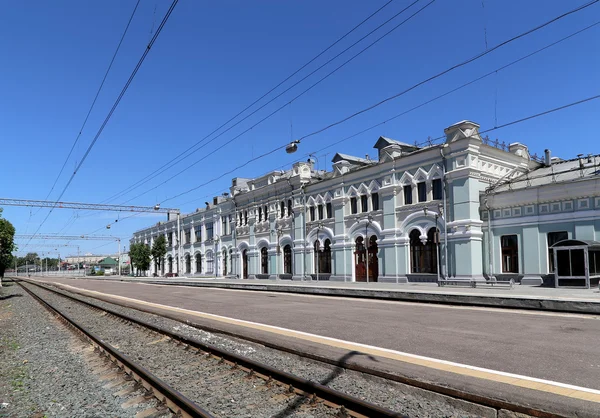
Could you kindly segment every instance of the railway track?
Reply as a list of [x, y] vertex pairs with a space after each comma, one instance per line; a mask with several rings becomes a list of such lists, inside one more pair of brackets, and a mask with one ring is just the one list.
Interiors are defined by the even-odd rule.
[[[309, 416], [313, 408], [317, 416], [392, 417], [402, 417], [399, 413], [386, 409], [312, 381], [294, 375], [240, 355], [230, 352], [195, 339], [108, 308], [97, 305], [44, 285], [26, 280], [29, 285], [24, 285], [21, 280], [14, 280], [55, 315], [59, 317], [91, 343], [98, 352], [109, 359], [146, 389], [147, 393], [153, 395], [177, 416], [202, 417], [210, 417], [214, 415], [209, 408], [201, 407], [202, 399], [197, 399], [192, 396], [187, 397], [174, 385], [159, 377], [151, 371], [151, 367], [146, 368], [118, 350], [115, 346], [108, 343], [100, 335], [96, 335], [60, 309], [47, 302], [39, 293], [32, 290], [31, 285], [49, 292], [98, 312], [103, 316], [140, 329], [150, 336], [158, 335], [162, 338], [145, 344], [151, 344], [168, 339], [172, 347], [169, 348], [174, 356], [178, 352], [186, 352], [191, 366], [198, 368], [208, 367], [208, 376], [218, 375], [228, 379], [242, 380], [255, 382], [249, 385], [262, 391], [275, 390], [277, 399], [283, 399], [285, 407], [278, 416], [292, 415], [300, 410]], [[211, 364], [199, 366], [198, 362]]]

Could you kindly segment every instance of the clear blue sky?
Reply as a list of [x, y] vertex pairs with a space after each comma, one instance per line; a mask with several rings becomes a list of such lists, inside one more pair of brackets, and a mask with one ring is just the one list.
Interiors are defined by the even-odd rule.
[[[208, 134], [282, 80], [387, 1], [235, 1], [207, 2], [181, 0], [102, 135], [61, 200], [99, 203], [126, 188]], [[112, 203], [120, 204], [158, 184], [213, 149], [224, 147], [184, 174], [128, 203], [150, 206], [222, 174], [257, 155], [327, 125], [487, 49], [499, 43], [586, 2], [582, 1], [537, 0], [517, 1], [481, 0], [436, 1], [432, 5], [292, 104], [227, 146], [223, 144], [292, 98], [409, 15], [401, 15], [355, 47], [175, 168]], [[136, 1], [33, 1], [4, 3], [0, 15], [0, 49], [2, 53], [0, 87], [0, 135], [2, 155], [1, 198], [45, 199], [78, 133]], [[444, 127], [463, 119], [474, 120], [485, 129], [501, 124], [599, 93], [600, 25], [539, 54], [369, 132], [317, 153], [320, 168], [325, 168], [336, 151], [357, 155], [374, 154], [373, 144], [380, 135], [411, 143], [442, 135]], [[600, 20], [600, 4], [596, 4], [339, 126], [304, 141], [298, 154], [276, 153], [189, 194], [163, 204], [189, 212], [214, 195], [227, 191], [233, 176], [253, 177], [290, 164], [295, 160], [419, 104]], [[531, 152], [541, 154], [546, 147], [562, 158], [599, 152], [597, 126], [600, 101], [596, 101], [494, 132], [491, 138], [528, 144]], [[57, 198], [90, 143], [171, 3], [166, 0], [142, 0], [104, 88], [67, 166], [50, 198]], [[55, 209], [41, 229], [41, 233], [84, 234], [113, 234], [128, 240], [132, 232], [163, 218], [142, 216], [123, 220], [107, 231], [101, 227], [125, 215], [107, 212], [79, 212]], [[409, 4], [409, 0], [396, 0], [292, 80], [298, 80]], [[49, 211], [45, 209], [5, 207], [3, 215], [15, 225], [18, 234], [33, 233]], [[115, 252], [115, 244], [80, 241], [82, 252]], [[36, 247], [34, 241], [24, 250], [53, 251], [50, 247]], [[61, 249], [61, 254], [76, 252], [72, 247]], [[410, 12], [428, 3], [421, 0]]]

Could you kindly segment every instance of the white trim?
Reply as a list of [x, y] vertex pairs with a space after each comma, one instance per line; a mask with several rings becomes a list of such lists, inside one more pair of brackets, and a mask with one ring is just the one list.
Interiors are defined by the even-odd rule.
[[[491, 224], [492, 228], [497, 227], [520, 225], [542, 224], [564, 222], [571, 222], [574, 220], [582, 221], [595, 220], [600, 216], [600, 209], [588, 210], [581, 212], [564, 212], [544, 215], [528, 216], [517, 218], [494, 220], [493, 219]], [[487, 222], [484, 223], [487, 227]]]

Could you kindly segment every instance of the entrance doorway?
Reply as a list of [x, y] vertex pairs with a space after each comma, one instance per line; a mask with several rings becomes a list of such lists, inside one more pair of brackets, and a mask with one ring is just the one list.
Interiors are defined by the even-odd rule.
[[242, 277], [243, 279], [247, 279], [248, 277], [248, 258], [247, 251], [245, 248], [242, 252], [242, 270], [243, 272]]
[[[365, 242], [362, 236], [357, 237], [355, 244], [356, 249], [354, 253], [355, 257], [355, 277], [357, 282], [367, 282], [367, 278], [369, 282], [376, 282], [378, 279], [378, 250], [377, 237], [374, 235], [369, 238], [368, 246]], [[368, 266], [368, 278], [367, 275], [367, 264]]]

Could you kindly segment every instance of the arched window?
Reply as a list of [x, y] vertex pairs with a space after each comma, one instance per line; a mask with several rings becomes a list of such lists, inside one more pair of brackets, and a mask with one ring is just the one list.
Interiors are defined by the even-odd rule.
[[196, 273], [202, 273], [202, 257], [200, 253], [199, 253], [195, 255], [195, 268]]
[[292, 274], [292, 250], [290, 245], [286, 245], [283, 250], [284, 260], [284, 273], [287, 274]]
[[212, 251], [206, 253], [206, 261], [207, 267], [206, 271], [209, 275], [210, 274], [214, 273], [214, 256], [212, 252]]
[[269, 274], [268, 267], [268, 251], [266, 247], [261, 248], [261, 270], [262, 274]]
[[280, 203], [280, 217], [283, 218], [285, 217], [285, 203], [286, 202], [282, 201]]
[[173, 273], [173, 259], [170, 255], [168, 258], [168, 273]]
[[412, 231], [409, 236], [410, 240], [411, 264], [411, 269], [412, 273], [416, 273], [437, 274], [437, 250], [435, 242], [436, 228], [432, 228], [428, 231], [426, 244], [421, 243], [420, 232], [416, 229]]
[[258, 221], [261, 222], [262, 220], [262, 208], [260, 207], [258, 207]]
[[293, 212], [292, 205], [292, 201], [290, 198], [287, 202], [288, 214], [288, 216], [291, 216]]
[[189, 254], [186, 254], [185, 259], [185, 272], [189, 274], [190, 272], [191, 274], [191, 258]]
[[243, 279], [247, 279], [248, 277], [248, 258], [247, 251], [245, 248], [242, 252], [242, 277]]
[[324, 248], [321, 248], [320, 241], [316, 240], [314, 244], [315, 261], [315, 265], [318, 269], [318, 273], [331, 273], [331, 241], [327, 238], [324, 243]]
[[229, 251], [229, 268], [231, 274], [233, 271], [233, 251], [231, 248]]
[[225, 250], [224, 248], [222, 253], [223, 263], [223, 276], [226, 276], [228, 271], [227, 254], [226, 248]]

